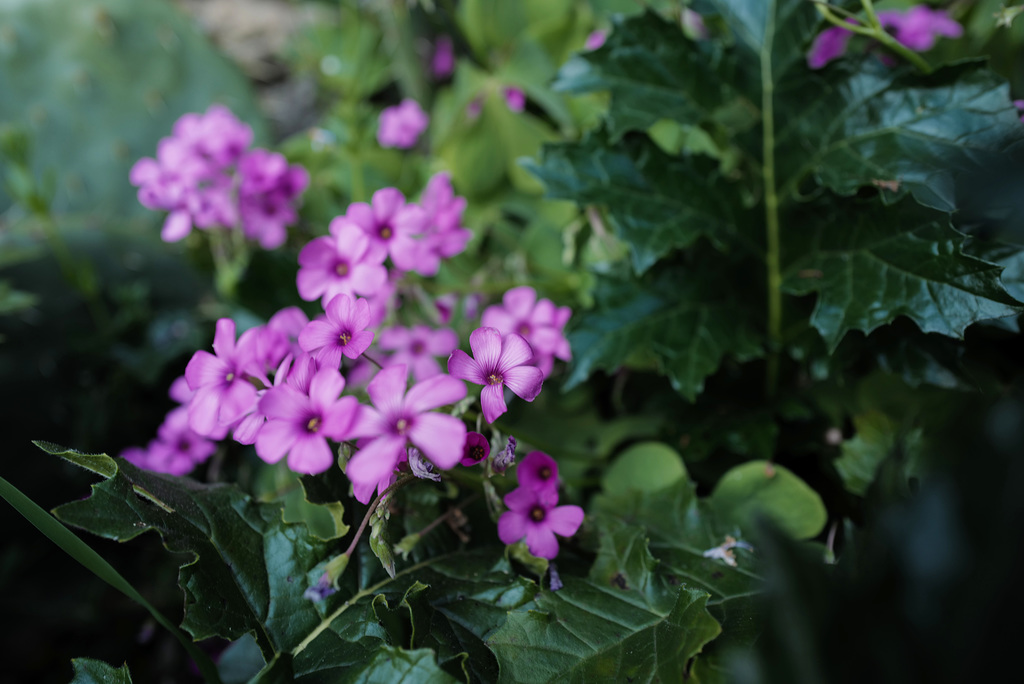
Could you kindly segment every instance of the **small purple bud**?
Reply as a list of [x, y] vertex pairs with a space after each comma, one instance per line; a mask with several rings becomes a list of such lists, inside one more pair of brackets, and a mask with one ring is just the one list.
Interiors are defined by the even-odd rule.
[[513, 436], [509, 436], [506, 447], [498, 454], [494, 458], [492, 466], [495, 472], [502, 473], [510, 467], [515, 464], [517, 441]]
[[506, 87], [503, 92], [505, 101], [510, 111], [518, 113], [525, 109], [526, 97], [523, 90], [515, 87]]
[[562, 589], [564, 585], [560, 578], [557, 568], [554, 562], [549, 562], [549, 589], [554, 592]]
[[408, 450], [408, 462], [412, 473], [415, 477], [440, 482], [441, 477], [434, 467], [422, 454], [419, 449], [411, 446]]
[[311, 586], [303, 593], [303, 598], [315, 602], [321, 601], [338, 591], [331, 586], [331, 584], [328, 573], [324, 572], [317, 584]]
[[607, 32], [603, 30], [595, 30], [587, 36], [584, 46], [586, 50], [594, 50], [602, 46], [605, 42], [607, 38]]

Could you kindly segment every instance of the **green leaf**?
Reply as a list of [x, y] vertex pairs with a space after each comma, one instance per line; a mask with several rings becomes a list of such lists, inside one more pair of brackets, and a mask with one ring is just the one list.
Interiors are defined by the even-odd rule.
[[68, 451], [56, 455], [109, 478], [94, 486], [90, 498], [62, 505], [54, 511], [59, 519], [104, 537], [123, 542], [151, 529], [159, 532], [169, 550], [194, 555], [180, 570], [179, 582], [185, 592], [185, 616], [182, 625], [196, 640], [217, 636], [233, 640], [252, 632], [267, 661], [278, 651], [293, 647], [320, 620], [312, 603], [302, 595], [308, 584], [307, 576], [327, 554], [326, 545], [309, 535], [304, 525], [288, 525], [283, 521], [281, 504], [258, 504], [233, 485], [208, 485], [142, 470], [123, 460]]
[[627, 524], [614, 516], [603, 515], [598, 522], [599, 546], [596, 559], [588, 577], [597, 585], [617, 588], [624, 591], [637, 591], [647, 599], [648, 603], [655, 605], [664, 599], [665, 587], [654, 574], [659, 561], [651, 554], [646, 530], [639, 526]]
[[670, 486], [687, 477], [686, 469], [681, 456], [677, 451], [661, 442], [642, 442], [631, 446], [613, 460], [602, 476], [602, 488], [607, 492], [613, 494], [625, 493], [631, 490], [651, 491]]
[[542, 592], [531, 605], [510, 613], [506, 622], [486, 640], [497, 657], [501, 669], [498, 681], [522, 683], [560, 681], [586, 682], [595, 681], [683, 681], [688, 661], [722, 630], [705, 608], [707, 593], [697, 589], [681, 588], [674, 605], [664, 611], [652, 608], [627, 593], [574, 578], [567, 578], [564, 587], [557, 592]]
[[919, 429], [905, 430], [882, 412], [872, 411], [853, 418], [855, 433], [854, 437], [844, 442], [841, 447], [842, 455], [834, 464], [848, 491], [863, 497], [874, 479], [880, 465], [896, 450], [904, 450], [902, 462], [907, 464], [907, 474], [918, 474], [917, 464], [921, 455], [923, 432]]
[[668, 118], [683, 123], [697, 123], [709, 118], [713, 110], [726, 100], [726, 87], [719, 75], [706, 67], [712, 45], [687, 40], [678, 24], [668, 22], [649, 11], [640, 16], [614, 20], [614, 29], [601, 48], [575, 55], [562, 66], [552, 87], [556, 90], [575, 94], [602, 91], [610, 91], [611, 101], [606, 120], [613, 143], [630, 130], [644, 130], [660, 119]]
[[784, 467], [767, 461], [751, 461], [730, 469], [717, 484], [709, 500], [712, 507], [721, 520], [733, 523], [745, 530], [750, 530], [756, 514], [761, 514], [769, 518], [782, 529], [797, 539], [804, 539], [816, 536], [824, 527], [828, 518], [824, 504], [819, 495], [800, 478]]
[[596, 294], [597, 308], [581, 315], [568, 338], [575, 354], [566, 385], [571, 387], [581, 382], [597, 369], [614, 371], [636, 359], [651, 363], [668, 376], [675, 390], [692, 402], [703, 389], [705, 378], [715, 372], [726, 356], [742, 361], [761, 356], [761, 333], [755, 329], [752, 319], [731, 297], [732, 288], [717, 281], [721, 276], [710, 270], [700, 271], [679, 268], [674, 272], [646, 278], [641, 283], [601, 278]]
[[603, 205], [618, 236], [630, 244], [633, 266], [638, 274], [645, 272], [659, 259], [674, 249], [691, 245], [702, 235], [719, 244], [732, 233], [735, 220], [731, 203], [733, 198], [720, 189], [724, 182], [718, 179], [717, 162], [703, 157], [674, 157], [666, 154], [646, 137], [630, 137], [613, 144], [606, 129], [590, 132], [580, 143], [547, 144], [543, 148], [540, 162], [529, 161], [523, 165], [545, 185], [547, 197], [572, 200], [581, 205]]
[[779, 188], [782, 194], [793, 192], [806, 174], [812, 171], [818, 182], [843, 195], [853, 195], [860, 187], [872, 185], [897, 189], [883, 192], [882, 198], [890, 201], [909, 190], [923, 205], [950, 212], [959, 205], [956, 193], [957, 175], [972, 172], [985, 156], [1000, 152], [1024, 137], [1005, 80], [976, 61], [945, 67], [925, 77], [908, 67], [892, 69], [871, 56], [833, 66], [792, 94], [800, 96], [780, 100], [778, 116], [788, 123], [777, 134]]
[[70, 684], [131, 684], [132, 680], [126, 663], [117, 669], [103, 661], [87, 658], [77, 658], [71, 660], [74, 671], [74, 678]]
[[961, 339], [965, 328], [976, 321], [1011, 316], [1021, 311], [1020, 304], [1006, 293], [999, 280], [1000, 267], [962, 253], [963, 237], [935, 213], [905, 202], [890, 209], [865, 204], [841, 217], [815, 217], [813, 233], [791, 236], [791, 253], [796, 254], [784, 271], [784, 290], [792, 294], [820, 293], [811, 320], [833, 352], [847, 331], [858, 330], [868, 333], [901, 315], [909, 317], [923, 330]]
[[345, 681], [355, 684], [375, 684], [379, 682], [403, 682], [407, 681], [428, 684], [448, 684], [458, 681], [439, 668], [435, 660], [435, 653], [427, 648], [409, 651], [392, 647], [382, 647], [364, 669]]

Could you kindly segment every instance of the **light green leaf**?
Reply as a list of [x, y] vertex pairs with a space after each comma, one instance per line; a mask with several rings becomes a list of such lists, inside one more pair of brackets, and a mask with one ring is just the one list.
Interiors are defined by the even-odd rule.
[[716, 486], [709, 499], [710, 504], [721, 521], [734, 524], [745, 530], [750, 530], [756, 515], [765, 515], [782, 529], [797, 539], [804, 539], [816, 536], [824, 527], [828, 518], [826, 509], [819, 495], [802, 480], [785, 467], [765, 461], [751, 461], [735, 467], [726, 472]]
[[602, 489], [611, 494], [625, 493], [632, 490], [641, 491], [651, 491], [676, 484], [680, 480], [687, 478], [686, 468], [682, 458], [678, 452], [662, 442], [642, 442], [631, 446], [615, 458], [602, 475]]
[[921, 455], [923, 432], [919, 429], [906, 430], [881, 412], [872, 411], [853, 418], [855, 435], [841, 445], [841, 457], [834, 463], [848, 491], [863, 497], [875, 478], [879, 466], [896, 450], [904, 451], [901, 463], [907, 463], [907, 474], [916, 474], [916, 466]]

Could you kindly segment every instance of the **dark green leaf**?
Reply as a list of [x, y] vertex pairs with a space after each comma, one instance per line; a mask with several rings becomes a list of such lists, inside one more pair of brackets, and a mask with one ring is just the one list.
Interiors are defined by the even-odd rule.
[[132, 680], [126, 663], [117, 669], [102, 661], [86, 658], [77, 658], [72, 660], [72, 665], [74, 669], [74, 678], [70, 684], [131, 684]]
[[437, 666], [434, 652], [428, 649], [423, 649], [408, 651], [399, 648], [383, 647], [376, 654], [367, 667], [346, 681], [355, 684], [375, 684], [379, 682], [411, 682], [429, 684], [448, 684], [458, 681]]
[[702, 157], [673, 157], [664, 153], [646, 137], [629, 137], [613, 145], [606, 130], [589, 133], [581, 142], [544, 146], [540, 163], [531, 161], [525, 166], [544, 183], [548, 197], [572, 200], [582, 205], [599, 205], [604, 207], [619, 237], [630, 244], [633, 264], [636, 271], [641, 274], [671, 250], [693, 244], [701, 235], [719, 243], [733, 231], [733, 211], [729, 203], [734, 199], [721, 191], [716, 162]]
[[696, 43], [686, 39], [679, 25], [665, 21], [651, 11], [643, 15], [616, 21], [613, 31], [603, 46], [596, 50], [577, 54], [563, 65], [552, 88], [571, 93], [610, 91], [611, 99], [607, 120], [613, 143], [630, 130], [644, 130], [659, 120], [669, 118], [685, 124], [698, 123], [710, 117], [712, 111], [725, 101], [725, 86], [717, 74], [707, 68], [709, 43]]
[[208, 485], [142, 470], [123, 460], [68, 451], [56, 455], [109, 478], [94, 486], [90, 498], [59, 506], [54, 512], [61, 520], [107, 538], [125, 541], [151, 529], [157, 531], [170, 551], [194, 554], [194, 559], [182, 566], [178, 580], [185, 592], [185, 616], [182, 626], [198, 640], [215, 636], [236, 640], [251, 631], [268, 661], [276, 652], [291, 648], [320, 621], [312, 602], [302, 597], [311, 571], [328, 554], [325, 545], [309, 535], [305, 526], [284, 524], [281, 505], [255, 502], [233, 485]]
[[842, 455], [834, 464], [849, 491], [863, 497], [874, 480], [879, 467], [885, 459], [898, 450], [903, 450], [901, 463], [906, 464], [907, 475], [919, 475], [919, 459], [921, 455], [923, 434], [920, 429], [906, 430], [881, 412], [871, 412], [852, 418], [856, 435], [842, 444]]
[[967, 325], [982, 320], [1011, 316], [1021, 311], [1020, 304], [1006, 293], [999, 280], [1000, 267], [962, 253], [963, 237], [934, 213], [903, 202], [890, 211], [873, 205], [855, 205], [857, 211], [828, 218], [817, 217], [809, 233], [792, 235], [794, 257], [784, 273], [784, 289], [793, 294], [820, 293], [810, 321], [833, 351], [847, 331], [858, 330], [868, 333], [902, 315], [911, 318], [923, 331], [961, 338]]
[[501, 670], [498, 681], [519, 683], [561, 681], [581, 682], [604, 681], [683, 681], [688, 661], [722, 630], [705, 608], [708, 594], [698, 589], [681, 588], [675, 604], [664, 610], [654, 609], [627, 592], [568, 577], [564, 587], [557, 592], [543, 592], [528, 606], [510, 613], [505, 624], [488, 638], [488, 644], [497, 656]]
[[678, 268], [675, 274], [633, 282], [603, 279], [596, 294], [597, 308], [580, 316], [569, 339], [575, 354], [567, 385], [572, 386], [582, 381], [598, 368], [613, 371], [635, 359], [652, 361], [670, 380], [675, 390], [691, 401], [702, 391], [705, 378], [716, 371], [726, 356], [742, 361], [757, 357], [762, 353], [760, 333], [753, 326], [752, 316], [745, 315], [742, 308], [728, 298], [731, 289], [716, 284], [715, 274], [709, 271], [698, 273]]

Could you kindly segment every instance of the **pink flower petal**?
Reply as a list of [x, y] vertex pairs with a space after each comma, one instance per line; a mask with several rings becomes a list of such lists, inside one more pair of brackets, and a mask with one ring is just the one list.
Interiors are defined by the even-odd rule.
[[457, 402], [465, 397], [467, 393], [465, 384], [454, 377], [441, 375], [430, 378], [419, 383], [410, 389], [406, 395], [404, 404], [407, 410], [413, 413], [419, 413]]
[[516, 333], [509, 333], [502, 339], [501, 346], [501, 355], [498, 364], [498, 368], [503, 372], [507, 369], [527, 363], [533, 356], [533, 349], [525, 339], [520, 335]]
[[204, 350], [197, 350], [188, 363], [184, 376], [189, 388], [194, 391], [202, 387], [221, 384], [229, 371], [229, 367], [227, 363]]
[[340, 372], [333, 368], [321, 368], [313, 377], [310, 383], [309, 396], [313, 405], [320, 408], [329, 406], [336, 402], [345, 388], [345, 381]]
[[345, 471], [349, 479], [354, 483], [365, 485], [377, 483], [385, 476], [394, 470], [400, 459], [405, 447], [405, 438], [395, 435], [387, 435], [376, 438], [356, 452], [346, 466]]
[[470, 381], [477, 384], [485, 384], [486, 380], [479, 364], [462, 350], [455, 349], [449, 358], [448, 363], [448, 372], [452, 377]]
[[276, 463], [281, 460], [296, 441], [296, 432], [293, 425], [284, 421], [272, 420], [265, 424], [256, 437], [255, 446], [257, 455], [264, 461], [268, 463]]
[[290, 386], [284, 385], [269, 389], [260, 400], [258, 406], [258, 411], [269, 418], [275, 420], [295, 424], [299, 423], [308, 411], [309, 400], [305, 395]]
[[517, 396], [527, 401], [533, 401], [542, 389], [544, 375], [541, 369], [531, 366], [517, 366], [503, 371], [503, 383]]
[[304, 327], [300, 333], [298, 339], [299, 346], [303, 351], [312, 352], [323, 347], [334, 346], [338, 339], [337, 327], [326, 321], [320, 320], [314, 320]]
[[236, 336], [236, 329], [235, 322], [229, 318], [220, 318], [216, 324], [216, 330], [213, 345], [214, 352], [220, 358], [225, 359], [233, 355], [235, 350]]
[[402, 405], [407, 385], [408, 371], [406, 365], [401, 364], [380, 370], [366, 388], [373, 404], [384, 414], [388, 414]]
[[496, 328], [482, 327], [473, 331], [470, 336], [470, 345], [475, 359], [485, 375], [497, 369], [502, 352], [502, 343], [501, 334]]
[[502, 302], [506, 310], [513, 316], [520, 319], [526, 319], [533, 307], [536, 300], [536, 292], [532, 287], [526, 286], [522, 286], [506, 291], [502, 298]]
[[559, 535], [565, 537], [569, 537], [575, 534], [581, 525], [584, 518], [584, 512], [581, 507], [573, 505], [564, 505], [549, 510], [543, 522], [550, 530]]
[[499, 384], [485, 386], [481, 392], [481, 403], [485, 419], [488, 423], [492, 423], [508, 410], [503, 398], [503, 386]]
[[542, 523], [538, 525], [528, 526], [526, 534], [526, 543], [531, 554], [542, 558], [553, 559], [558, 555], [559, 547], [557, 539], [554, 533]]
[[515, 511], [505, 511], [498, 520], [498, 532], [499, 538], [504, 544], [509, 545], [514, 544], [521, 540], [526, 534], [526, 516]]
[[334, 455], [326, 440], [322, 437], [308, 435], [297, 440], [288, 456], [288, 466], [293, 472], [309, 474], [321, 473], [329, 469], [334, 462]]
[[444, 469], [453, 467], [461, 460], [466, 434], [466, 427], [462, 420], [448, 415], [433, 413], [425, 413], [416, 417], [409, 431], [409, 438], [435, 466]]
[[167, 217], [161, 231], [161, 239], [166, 242], [176, 242], [186, 237], [192, 231], [192, 221], [189, 212], [184, 210], [178, 210], [170, 213]]

